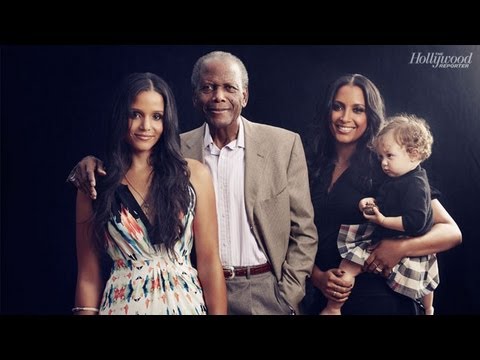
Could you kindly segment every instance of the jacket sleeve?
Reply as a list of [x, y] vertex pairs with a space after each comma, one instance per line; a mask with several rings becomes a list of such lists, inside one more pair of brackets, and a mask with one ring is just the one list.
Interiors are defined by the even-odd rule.
[[310, 275], [312, 271], [317, 250], [318, 240], [317, 232], [314, 222], [314, 213], [310, 195], [309, 183], [307, 166], [303, 146], [299, 135], [295, 133], [295, 138], [292, 149], [287, 171], [290, 206], [290, 233], [287, 254], [285, 261], [282, 267], [282, 278], [279, 284], [280, 292], [286, 301], [298, 312], [298, 305], [305, 295], [305, 281]]

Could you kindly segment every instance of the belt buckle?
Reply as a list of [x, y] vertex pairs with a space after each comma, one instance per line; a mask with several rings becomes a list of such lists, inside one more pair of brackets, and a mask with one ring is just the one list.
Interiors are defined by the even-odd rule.
[[231, 271], [231, 275], [228, 277], [225, 278], [227, 279], [233, 279], [235, 276], [235, 270], [234, 266], [224, 266], [223, 269], [229, 271]]

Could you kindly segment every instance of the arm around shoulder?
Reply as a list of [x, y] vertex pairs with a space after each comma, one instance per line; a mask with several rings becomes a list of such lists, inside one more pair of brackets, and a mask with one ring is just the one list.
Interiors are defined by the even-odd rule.
[[90, 198], [95, 199], [97, 195], [96, 190], [96, 184], [95, 171], [98, 175], [105, 176], [106, 172], [102, 161], [94, 156], [86, 156], [80, 160], [78, 164], [74, 167], [67, 178], [67, 181], [71, 183], [76, 187], [81, 190], [85, 193], [90, 195]]

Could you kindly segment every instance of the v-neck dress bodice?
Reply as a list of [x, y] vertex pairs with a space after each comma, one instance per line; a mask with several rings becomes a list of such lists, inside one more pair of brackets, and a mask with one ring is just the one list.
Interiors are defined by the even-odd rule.
[[112, 206], [112, 214], [107, 226], [107, 252], [114, 262], [103, 294], [100, 310], [101, 315], [113, 315], [146, 314], [157, 315], [206, 314], [206, 308], [200, 283], [196, 269], [191, 265], [190, 256], [194, 241], [193, 223], [196, 198], [193, 188], [189, 185], [190, 203], [183, 220], [184, 232], [175, 245], [172, 253], [168, 253], [164, 245], [153, 245], [149, 238], [148, 230], [151, 225], [145, 214], [127, 186], [122, 184], [117, 188]]

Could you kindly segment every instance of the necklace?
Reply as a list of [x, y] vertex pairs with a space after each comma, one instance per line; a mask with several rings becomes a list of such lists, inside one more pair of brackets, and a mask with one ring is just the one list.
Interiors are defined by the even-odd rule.
[[147, 213], [149, 209], [149, 205], [145, 200], [145, 199], [142, 195], [133, 185], [129, 180], [126, 174], [125, 175], [125, 179], [130, 187], [131, 187], [133, 191], [139, 195], [142, 201], [141, 208], [144, 209], [145, 213]]

